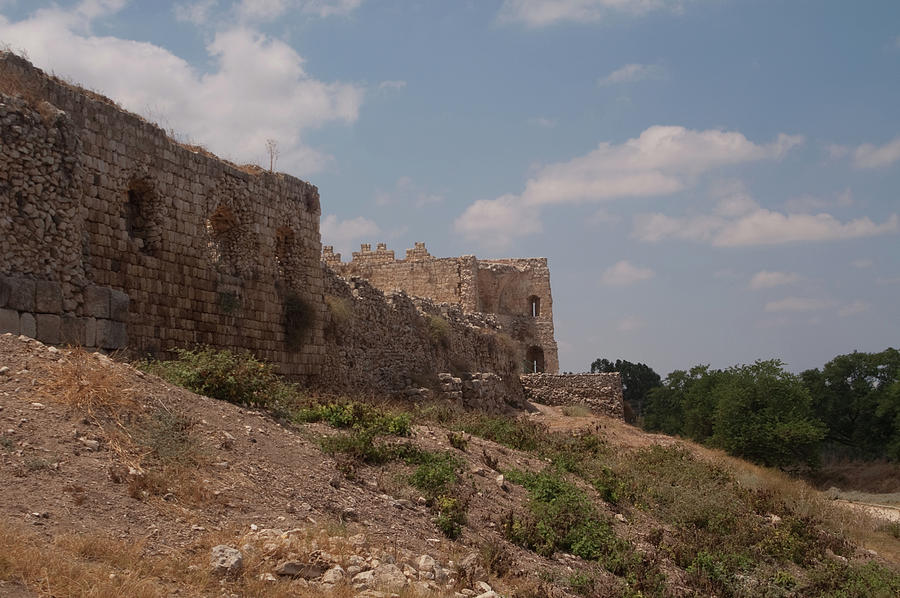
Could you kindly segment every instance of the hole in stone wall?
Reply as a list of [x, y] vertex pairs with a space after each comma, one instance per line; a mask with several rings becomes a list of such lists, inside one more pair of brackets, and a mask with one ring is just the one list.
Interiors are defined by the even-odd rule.
[[295, 233], [291, 228], [284, 226], [276, 229], [275, 257], [279, 275], [283, 279], [289, 279], [291, 269], [289, 265], [294, 249]]
[[126, 200], [123, 207], [123, 216], [126, 232], [129, 238], [137, 244], [140, 251], [151, 256], [159, 247], [161, 240], [161, 235], [154, 221], [154, 217], [157, 201], [157, 196], [153, 182], [150, 178], [144, 177], [131, 181], [128, 187]]
[[239, 222], [231, 207], [220, 205], [214, 211], [207, 220], [206, 225], [208, 237], [207, 244], [210, 258], [213, 263], [220, 266], [227, 265], [234, 265], [237, 254], [236, 242], [239, 235]]
[[533, 295], [528, 298], [528, 307], [529, 313], [531, 317], [536, 318], [540, 316], [540, 297]]
[[526, 361], [525, 368], [527, 373], [540, 373], [545, 371], [544, 353], [542, 348], [537, 346], [532, 346], [527, 349], [526, 356]]

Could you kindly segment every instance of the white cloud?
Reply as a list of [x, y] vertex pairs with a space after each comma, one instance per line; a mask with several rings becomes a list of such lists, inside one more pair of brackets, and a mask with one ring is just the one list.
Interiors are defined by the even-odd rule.
[[863, 269], [871, 268], [873, 265], [873, 261], [870, 259], [859, 259], [851, 261], [851, 264], [854, 268]]
[[661, 79], [665, 77], [665, 71], [660, 65], [654, 65], [636, 64], [632, 63], [624, 66], [597, 81], [599, 86], [608, 86], [617, 84], [637, 82], [642, 80]]
[[37, 66], [65, 76], [112, 97], [129, 111], [146, 114], [194, 142], [208, 147], [211, 151], [238, 162], [256, 162], [264, 159], [266, 139], [273, 138], [279, 142], [281, 167], [301, 177], [322, 169], [331, 159], [303, 143], [304, 131], [330, 123], [353, 123], [357, 118], [365, 91], [355, 84], [320, 81], [305, 72], [303, 58], [286, 43], [242, 26], [216, 33], [206, 47], [213, 65], [212, 72], [200, 72], [183, 59], [155, 44], [87, 34], [92, 19], [121, 7], [121, 2], [95, 0], [68, 11], [56, 8], [39, 11], [23, 21], [11, 22], [0, 15], [0, 37], [15, 47], [23, 47]]
[[636, 316], [629, 315], [620, 320], [617, 326], [617, 330], [621, 332], [628, 332], [640, 329], [646, 327], [646, 321]]
[[846, 317], [859, 314], [869, 310], [870, 304], [864, 301], [856, 300], [841, 307], [838, 311], [838, 315], [842, 317]]
[[781, 300], [766, 302], [764, 309], [767, 312], [800, 312], [815, 311], [825, 309], [831, 306], [831, 302], [818, 298], [788, 297]]
[[848, 207], [854, 205], [854, 198], [851, 190], [848, 188], [830, 199], [809, 195], [803, 195], [789, 199], [785, 204], [785, 207], [788, 212], [807, 212], [827, 209], [831, 207]]
[[339, 253], [348, 253], [356, 242], [370, 238], [381, 233], [379, 226], [373, 221], [363, 217], [341, 220], [335, 214], [329, 214], [321, 219], [320, 227], [323, 245], [333, 245]]
[[454, 229], [469, 239], [493, 249], [502, 249], [509, 246], [515, 237], [542, 232], [542, 226], [538, 213], [534, 210], [526, 210], [515, 195], [507, 195], [493, 200], [479, 200], [470, 205], [461, 216], [455, 220]]
[[641, 15], [656, 10], [664, 9], [679, 10], [685, 4], [685, 0], [504, 0], [499, 15], [500, 20], [521, 23], [529, 27], [542, 27], [565, 21], [586, 22], [597, 22], [603, 20], [612, 14]]
[[756, 290], [776, 287], [782, 285], [791, 284], [799, 280], [799, 276], [795, 273], [763, 270], [755, 274], [751, 279], [749, 283], [749, 288]]
[[556, 120], [551, 118], [543, 117], [533, 117], [528, 119], [528, 123], [532, 125], [544, 128], [553, 128], [556, 124]]
[[879, 225], [866, 217], [843, 222], [828, 213], [810, 214], [787, 214], [765, 209], [754, 203], [752, 208], [741, 214], [730, 213], [726, 210], [713, 215], [701, 215], [685, 217], [673, 217], [660, 213], [640, 214], [635, 217], [632, 236], [640, 241], [655, 242], [671, 239], [705, 242], [717, 246], [735, 247], [742, 246], [773, 245], [794, 242], [832, 241], [900, 233], [900, 217], [895, 213]]
[[202, 25], [209, 22], [213, 9], [217, 7], [218, 0], [196, 0], [192, 2], [185, 2], [179, 3], [174, 6], [174, 11], [177, 21], [188, 22], [198, 25]]
[[403, 89], [407, 86], [407, 82], [403, 80], [388, 80], [378, 83], [378, 90], [396, 90]]
[[613, 286], [628, 286], [635, 283], [649, 279], [655, 276], [655, 272], [652, 269], [639, 267], [632, 264], [626, 260], [622, 260], [605, 270], [600, 279], [602, 284]]
[[900, 160], [900, 136], [881, 146], [876, 146], [872, 144], [863, 144], [856, 148], [853, 153], [853, 160], [855, 168], [872, 169], [888, 166]]
[[332, 16], [346, 16], [361, 6], [364, 0], [241, 0], [237, 5], [237, 11], [240, 16], [248, 20], [265, 21], [272, 21], [291, 11], [296, 11], [302, 14], [324, 18]]
[[[720, 167], [767, 159], [778, 159], [793, 147], [803, 142], [801, 137], [781, 134], [773, 142], [763, 145], [755, 144], [739, 133], [717, 130], [695, 131], [676, 126], [653, 126], [642, 132], [640, 136], [618, 145], [604, 142], [591, 152], [568, 161], [539, 167], [521, 195], [508, 194], [494, 200], [482, 200], [470, 206], [457, 222], [471, 223], [476, 216], [469, 211], [485, 212], [490, 201], [498, 202], [497, 211], [526, 213], [535, 219], [539, 217], [536, 207], [555, 204], [604, 201], [622, 198], [668, 195], [692, 186], [700, 175]], [[532, 225], [517, 232], [498, 220], [497, 226], [513, 235], [523, 235], [540, 229]], [[483, 223], [480, 230], [486, 230], [490, 227]]]

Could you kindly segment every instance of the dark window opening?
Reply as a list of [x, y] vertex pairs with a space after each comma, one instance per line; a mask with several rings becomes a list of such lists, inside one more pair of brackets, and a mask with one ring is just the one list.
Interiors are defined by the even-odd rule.
[[533, 295], [528, 298], [528, 311], [531, 317], [536, 318], [540, 316], [540, 297]]
[[545, 371], [544, 353], [541, 347], [536, 346], [532, 346], [527, 349], [526, 356], [526, 367], [527, 373], [540, 373]]
[[277, 269], [280, 277], [286, 280], [290, 278], [291, 269], [290, 262], [294, 252], [295, 236], [294, 231], [288, 227], [279, 227], [276, 231], [276, 237], [275, 256]]
[[131, 240], [135, 242], [141, 252], [150, 255], [154, 253], [158, 248], [161, 241], [161, 235], [156, 228], [152, 218], [156, 201], [156, 194], [151, 180], [143, 178], [132, 181], [127, 191], [127, 196], [123, 209], [123, 215], [126, 233]]

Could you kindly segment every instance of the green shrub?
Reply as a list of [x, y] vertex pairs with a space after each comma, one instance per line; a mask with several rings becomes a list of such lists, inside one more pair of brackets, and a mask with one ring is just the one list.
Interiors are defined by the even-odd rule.
[[467, 519], [466, 514], [466, 505], [457, 498], [445, 496], [440, 496], [437, 501], [437, 516], [435, 520], [436, 525], [447, 538], [455, 540], [460, 536]]
[[426, 317], [429, 335], [433, 342], [445, 347], [449, 347], [450, 327], [449, 322], [443, 317], [436, 315], [428, 314]]
[[408, 436], [411, 432], [411, 416], [407, 413], [392, 413], [365, 403], [355, 402], [339, 403], [335, 402], [301, 408], [294, 411], [292, 417], [297, 423], [309, 423], [323, 421], [336, 428], [351, 428], [357, 430], [364, 430], [376, 435]]
[[499, 443], [514, 449], [530, 452], [535, 452], [541, 447], [546, 431], [546, 427], [531, 421], [521, 420], [500, 416], [493, 416], [474, 414], [464, 419], [455, 426], [467, 433]]
[[800, 589], [801, 594], [826, 598], [893, 598], [900, 595], [900, 573], [872, 561], [861, 564], [838, 563], [829, 561], [812, 572], [809, 585]]
[[426, 497], [432, 500], [447, 493], [452, 486], [458, 481], [458, 473], [463, 464], [456, 457], [449, 453], [438, 454], [421, 451], [405, 459], [409, 462], [419, 464], [409, 479], [410, 484], [425, 493]]
[[173, 383], [199, 394], [242, 405], [260, 407], [281, 408], [296, 399], [299, 394], [294, 386], [286, 383], [275, 373], [273, 366], [257, 359], [247, 351], [216, 350], [209, 346], [195, 349], [176, 349], [177, 359], [169, 361], [145, 361], [138, 364], [141, 369], [160, 376]]
[[459, 432], [449, 432], [447, 436], [448, 436], [448, 441], [452, 447], [458, 450], [465, 452], [468, 444], [468, 440], [464, 434]]

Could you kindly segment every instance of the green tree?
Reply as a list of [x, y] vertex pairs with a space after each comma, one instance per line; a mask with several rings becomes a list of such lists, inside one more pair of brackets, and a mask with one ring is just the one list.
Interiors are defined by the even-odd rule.
[[813, 464], [818, 458], [819, 443], [825, 436], [826, 427], [814, 415], [810, 394], [800, 377], [784, 371], [782, 361], [768, 360], [742, 366], [735, 366], [724, 371], [721, 378], [712, 388], [713, 399], [716, 403], [711, 443], [724, 449], [730, 454], [770, 466], [783, 466], [799, 463]]
[[893, 348], [877, 353], [855, 352], [838, 356], [826, 364], [821, 371], [817, 369], [804, 371], [801, 376], [813, 399], [814, 410], [828, 428], [826, 439], [832, 450], [851, 457], [876, 458], [897, 452], [889, 447], [900, 444], [900, 406], [897, 402], [895, 386], [900, 380], [900, 352]]
[[643, 413], [646, 396], [649, 391], [662, 385], [660, 376], [648, 365], [641, 363], [634, 363], [624, 360], [616, 360], [614, 363], [604, 358], [598, 358], [591, 365], [591, 373], [619, 372], [622, 378], [624, 400], [631, 408], [635, 416], [640, 418]]

